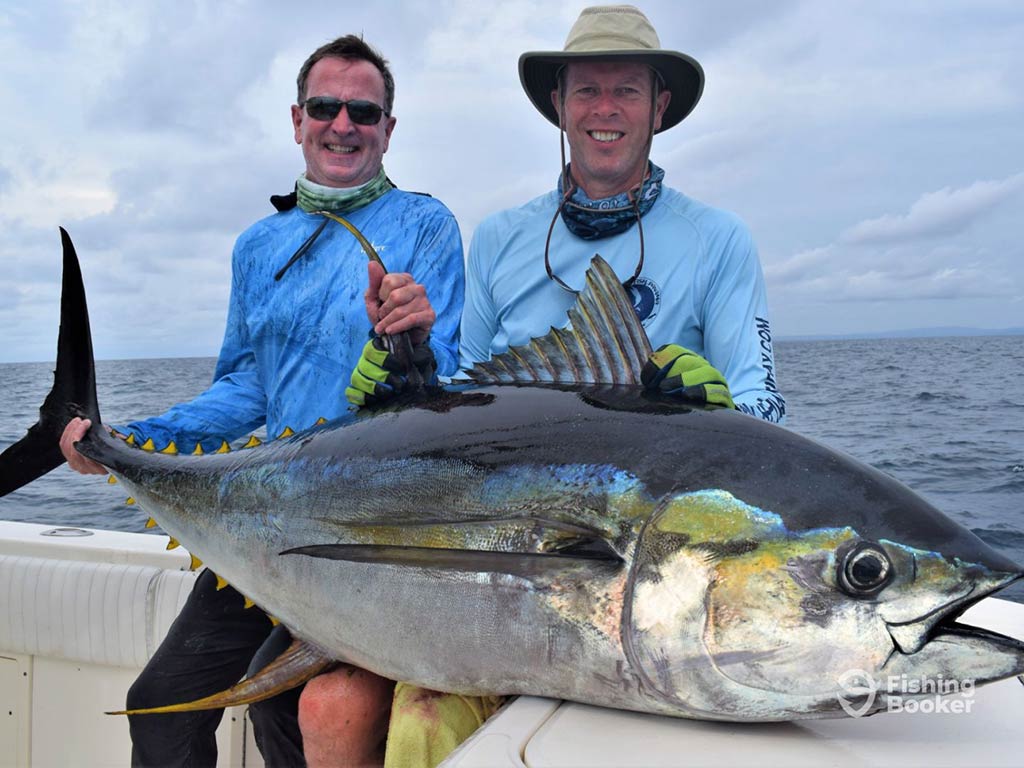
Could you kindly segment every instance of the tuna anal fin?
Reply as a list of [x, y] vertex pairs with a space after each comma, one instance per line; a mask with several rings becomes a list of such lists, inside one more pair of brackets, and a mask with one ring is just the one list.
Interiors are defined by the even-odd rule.
[[289, 647], [270, 664], [251, 677], [224, 691], [194, 701], [146, 709], [110, 712], [106, 714], [118, 715], [122, 714], [131, 715], [195, 711], [229, 707], [254, 703], [294, 688], [336, 664], [335, 660], [325, 655], [317, 647], [296, 638]]
[[429, 547], [364, 544], [325, 544], [299, 547], [283, 551], [282, 555], [297, 554], [342, 561], [417, 567], [468, 572], [498, 572], [526, 578], [531, 578], [563, 571], [570, 566], [592, 567], [601, 566], [619, 568], [624, 561], [612, 550], [582, 546], [553, 553], [510, 552]]

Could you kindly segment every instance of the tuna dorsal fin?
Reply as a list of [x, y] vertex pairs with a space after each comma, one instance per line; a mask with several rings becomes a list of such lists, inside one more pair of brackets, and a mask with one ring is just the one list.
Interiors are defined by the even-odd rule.
[[599, 255], [594, 255], [586, 275], [586, 284], [568, 314], [570, 325], [567, 329], [552, 328], [549, 333], [520, 346], [515, 346], [485, 362], [477, 363], [467, 375], [477, 383], [541, 383], [641, 385], [640, 370], [652, 350], [646, 333], [634, 311], [628, 295], [611, 266]]

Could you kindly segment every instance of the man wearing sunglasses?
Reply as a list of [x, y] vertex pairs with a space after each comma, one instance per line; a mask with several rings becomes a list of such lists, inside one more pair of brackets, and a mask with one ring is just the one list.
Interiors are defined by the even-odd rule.
[[[209, 452], [265, 424], [270, 437], [290, 434], [342, 415], [349, 408], [343, 390], [364, 347], [372, 353], [380, 349], [368, 341], [367, 312], [380, 333], [411, 332], [414, 360], [424, 376], [452, 374], [457, 368], [458, 326], [463, 294], [463, 249], [457, 223], [446, 207], [431, 197], [397, 190], [385, 174], [382, 161], [397, 121], [392, 115], [394, 82], [385, 60], [359, 37], [349, 35], [322, 46], [307, 59], [298, 75], [298, 100], [291, 110], [295, 141], [301, 145], [306, 167], [291, 195], [270, 198], [279, 212], [254, 224], [239, 237], [233, 255], [233, 276], [226, 331], [212, 386], [198, 397], [157, 417], [114, 428], [150, 450]], [[128, 710], [197, 699], [230, 687], [245, 674], [262, 668], [289, 644], [288, 634], [257, 607], [246, 608], [244, 597], [206, 570], [200, 573], [194, 589], [166, 637], [128, 693]], [[130, 716], [133, 766], [211, 766], [216, 764], [215, 730], [224, 712], [220, 711]], [[363, 722], [348, 729], [350, 744], [332, 744], [345, 764], [370, 763], [386, 730], [393, 683], [351, 668], [344, 676], [345, 695], [358, 704]], [[250, 707], [257, 742], [268, 766], [305, 765], [298, 718], [299, 688]], [[102, 467], [81, 457], [73, 448], [90, 424], [77, 418], [67, 426], [60, 445], [71, 468], [84, 473], [106, 473]], [[390, 272], [369, 261], [361, 243], [337, 218], [348, 220], [382, 257]], [[388, 386], [401, 388], [401, 376], [394, 376]]]
[[[623, 280], [656, 351], [645, 364], [644, 384], [691, 401], [733, 407], [769, 421], [782, 421], [786, 405], [776, 385], [771, 337], [763, 278], [755, 248], [746, 227], [732, 215], [697, 202], [662, 184], [664, 172], [648, 159], [654, 134], [676, 126], [695, 107], [703, 89], [703, 69], [690, 56], [660, 48], [657, 34], [644, 14], [630, 5], [586, 7], [569, 34], [564, 51], [523, 53], [519, 66], [522, 85], [536, 109], [563, 132], [563, 167], [557, 190], [484, 220], [474, 234], [467, 262], [467, 291], [461, 331], [461, 367], [465, 369], [563, 324], [594, 253], [601, 253]], [[569, 143], [571, 163], [564, 163], [564, 139]]]

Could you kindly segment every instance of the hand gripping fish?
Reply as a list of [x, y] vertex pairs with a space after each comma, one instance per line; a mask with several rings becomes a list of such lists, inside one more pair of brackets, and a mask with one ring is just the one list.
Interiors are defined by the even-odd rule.
[[[100, 428], [84, 292], [74, 248], [65, 232], [62, 319], [55, 384], [29, 434], [0, 457], [0, 493], [8, 492], [61, 463], [56, 440], [71, 414], [86, 414], [95, 424], [77, 450], [108, 468], [164, 530], [293, 632], [307, 653], [282, 662], [291, 670], [329, 658], [343, 660], [393, 679], [466, 695], [529, 694], [682, 717], [732, 721], [770, 721], [845, 716], [843, 675], [858, 669], [880, 681], [895, 676], [988, 682], [1024, 673], [1024, 643], [955, 621], [968, 607], [1023, 576], [1023, 570], [895, 480], [845, 455], [778, 426], [726, 409], [697, 409], [642, 391], [638, 371], [651, 347], [613, 270], [596, 256], [568, 326], [473, 368], [471, 385], [415, 393], [402, 401], [224, 456], [174, 456], [140, 450]], [[247, 700], [237, 690], [199, 707]], [[884, 684], [868, 711], [887, 709]]]

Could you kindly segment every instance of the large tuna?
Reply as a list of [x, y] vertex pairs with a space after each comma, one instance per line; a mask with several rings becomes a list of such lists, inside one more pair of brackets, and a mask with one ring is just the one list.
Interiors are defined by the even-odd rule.
[[[197, 458], [142, 451], [95, 427], [77, 449], [107, 467], [167, 532], [323, 655], [351, 662], [388, 677], [464, 694], [532, 694], [684, 717], [747, 721], [843, 716], [843, 677], [858, 670], [873, 676], [989, 682], [1024, 672], [1024, 644], [954, 622], [972, 604], [1021, 577], [1021, 569], [892, 478], [792, 432], [730, 410], [701, 410], [649, 395], [637, 385], [639, 368], [650, 345], [610, 267], [596, 258], [568, 330], [554, 332], [474, 370], [477, 381], [502, 382], [426, 393], [363, 416], [344, 419], [245, 451]], [[60, 462], [50, 446], [71, 412], [82, 412], [98, 423], [83, 292], [73, 248], [65, 234], [65, 281], [56, 384], [30, 434], [0, 457], [0, 492], [7, 492]], [[884, 688], [868, 709], [886, 708]]]

